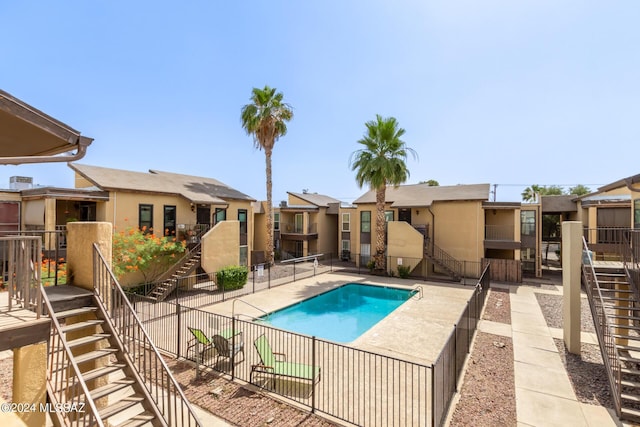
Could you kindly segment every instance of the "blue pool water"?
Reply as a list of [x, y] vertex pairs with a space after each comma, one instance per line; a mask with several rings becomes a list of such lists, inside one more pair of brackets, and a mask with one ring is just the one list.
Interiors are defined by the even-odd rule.
[[394, 288], [350, 283], [262, 317], [268, 324], [291, 331], [314, 336], [342, 343], [353, 341], [381, 320], [411, 297], [416, 291]]

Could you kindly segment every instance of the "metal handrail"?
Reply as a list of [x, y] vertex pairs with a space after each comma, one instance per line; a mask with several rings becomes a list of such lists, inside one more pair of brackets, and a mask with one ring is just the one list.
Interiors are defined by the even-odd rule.
[[416, 291], [416, 294], [413, 296], [418, 295], [418, 299], [422, 299], [423, 297], [423, 290], [422, 286], [418, 285], [411, 290]]
[[426, 251], [433, 259], [438, 261], [441, 265], [447, 268], [457, 277], [462, 277], [462, 262], [459, 261], [435, 244], [431, 239], [425, 238], [425, 247]]
[[114, 333], [118, 334], [118, 339], [127, 347], [133, 361], [132, 365], [144, 381], [144, 385], [167, 423], [172, 426], [179, 425], [198, 426], [202, 425], [181, 388], [154, 344], [99, 249], [98, 245], [94, 243], [94, 290], [98, 300], [110, 311]]
[[6, 276], [8, 292], [8, 309], [11, 310], [13, 302], [21, 303], [24, 309], [35, 311], [38, 319], [42, 312], [41, 285], [42, 241], [39, 236], [11, 236], [9, 237], [0, 237], [1, 252], [4, 263], [0, 266], [1, 276]]
[[[82, 411], [73, 412], [76, 418], [72, 421], [72, 425], [91, 425], [104, 426], [95, 403], [83, 378], [80, 370], [68, 345], [60, 324], [54, 313], [53, 308], [41, 284], [40, 291], [47, 312], [51, 314], [51, 333], [48, 356], [47, 376], [49, 395], [54, 407], [58, 404], [63, 403], [69, 407], [83, 409]], [[64, 416], [64, 412], [58, 414]]]
[[297, 262], [302, 262], [312, 260], [317, 260], [317, 258], [322, 257], [325, 255], [323, 254], [313, 254], [315, 255], [310, 255], [301, 257], [293, 258], [281, 261], [281, 264], [292, 262], [296, 263]]
[[[237, 302], [241, 302], [265, 314], [268, 320], [270, 314], [256, 306], [252, 304], [238, 298], [233, 300], [232, 305], [232, 318], [236, 318], [235, 309], [235, 303]], [[241, 314], [253, 320], [263, 320], [264, 322], [264, 319], [256, 318], [245, 314]], [[240, 317], [240, 314], [236, 315]]]
[[[616, 347], [615, 339], [613, 336], [613, 327], [609, 322], [608, 318], [605, 311], [605, 305], [591, 256], [587, 256], [583, 261], [582, 268], [582, 272], [585, 282], [585, 286], [597, 336], [599, 343], [604, 364], [611, 389], [616, 412], [619, 417], [621, 414], [621, 395], [622, 391], [621, 378], [621, 369], [622, 365]], [[586, 241], [583, 236], [583, 250], [588, 254], [588, 246]]]

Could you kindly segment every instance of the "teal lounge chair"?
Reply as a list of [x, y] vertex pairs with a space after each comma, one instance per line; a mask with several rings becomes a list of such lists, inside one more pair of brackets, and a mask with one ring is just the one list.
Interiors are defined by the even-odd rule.
[[250, 376], [250, 382], [253, 383], [253, 373], [260, 373], [271, 374], [273, 383], [277, 377], [284, 377], [309, 381], [314, 385], [320, 380], [320, 367], [316, 366], [299, 363], [287, 362], [285, 353], [277, 353], [272, 351], [269, 341], [263, 333], [254, 341], [254, 345], [260, 357], [260, 364], [252, 365]]

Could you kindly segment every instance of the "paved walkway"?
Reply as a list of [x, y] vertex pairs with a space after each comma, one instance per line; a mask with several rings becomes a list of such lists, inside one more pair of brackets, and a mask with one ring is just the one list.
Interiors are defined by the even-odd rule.
[[[548, 327], [534, 293], [540, 292], [562, 295], [562, 286], [556, 286], [557, 291], [548, 291], [526, 286], [506, 287], [511, 289], [510, 297], [511, 309], [511, 325], [482, 320], [479, 324], [479, 330], [488, 333], [512, 337], [514, 352], [514, 370], [516, 393], [516, 405], [518, 426], [581, 426], [596, 427], [621, 426], [614, 411], [600, 406], [580, 403], [577, 399], [553, 338], [562, 338], [562, 330]], [[594, 334], [582, 333], [582, 341], [588, 343], [598, 343]]]

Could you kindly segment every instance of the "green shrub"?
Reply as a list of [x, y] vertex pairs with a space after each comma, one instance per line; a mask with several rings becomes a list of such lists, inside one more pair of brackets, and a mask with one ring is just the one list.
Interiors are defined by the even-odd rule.
[[369, 270], [372, 271], [374, 270], [375, 266], [375, 260], [373, 259], [371, 259], [366, 265]]
[[222, 269], [216, 273], [216, 282], [218, 287], [227, 291], [243, 288], [242, 287], [246, 284], [248, 276], [248, 271], [247, 267], [241, 266], [230, 266]]
[[400, 278], [408, 278], [411, 270], [411, 266], [398, 265], [397, 267], [398, 271], [398, 274]]

